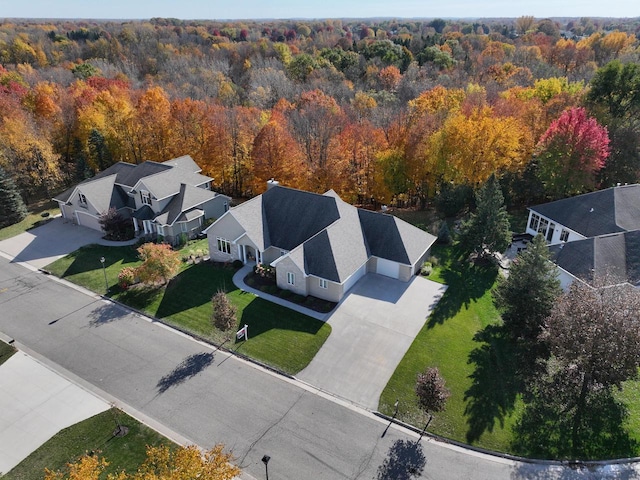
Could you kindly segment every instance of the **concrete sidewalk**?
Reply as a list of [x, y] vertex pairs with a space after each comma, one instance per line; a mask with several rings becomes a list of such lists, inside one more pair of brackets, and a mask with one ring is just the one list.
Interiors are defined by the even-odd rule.
[[245, 284], [244, 279], [253, 269], [253, 265], [249, 264], [244, 266], [235, 273], [233, 277], [233, 283], [242, 290], [253, 294], [259, 297], [274, 303], [311, 317], [324, 322], [327, 320], [331, 313], [321, 313], [269, 294], [260, 291]]
[[92, 394], [67, 380], [23, 352], [18, 351], [10, 359], [0, 366], [0, 475], [8, 472], [30, 454], [62, 429], [109, 409], [109, 404]]

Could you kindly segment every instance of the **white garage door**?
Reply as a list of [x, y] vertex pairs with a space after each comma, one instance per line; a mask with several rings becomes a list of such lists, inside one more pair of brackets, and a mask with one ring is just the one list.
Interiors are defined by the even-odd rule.
[[89, 214], [80, 211], [76, 211], [77, 220], [79, 225], [100, 231], [103, 230], [99, 222], [99, 219]]
[[399, 263], [395, 262], [385, 259], [377, 258], [377, 262], [376, 273], [389, 277], [396, 279], [400, 278], [399, 277]]
[[344, 288], [344, 293], [345, 293], [361, 278], [365, 275], [366, 271], [366, 262], [361, 268], [357, 270], [354, 274], [345, 281]]

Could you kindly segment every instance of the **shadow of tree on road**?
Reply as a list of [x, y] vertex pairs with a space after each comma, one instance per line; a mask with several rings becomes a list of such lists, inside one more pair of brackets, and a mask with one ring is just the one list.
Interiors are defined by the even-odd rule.
[[158, 391], [161, 394], [165, 392], [170, 388], [176, 386], [193, 377], [202, 371], [208, 366], [212, 364], [214, 359], [214, 354], [210, 352], [204, 353], [195, 354], [186, 358], [171, 372], [160, 379], [157, 385]]
[[127, 311], [115, 304], [103, 304], [92, 311], [89, 315], [90, 320], [89, 325], [92, 327], [98, 327], [122, 319], [127, 315]]
[[404, 440], [397, 440], [390, 448], [388, 456], [378, 468], [377, 480], [409, 480], [420, 477], [426, 464], [426, 460], [421, 443]]

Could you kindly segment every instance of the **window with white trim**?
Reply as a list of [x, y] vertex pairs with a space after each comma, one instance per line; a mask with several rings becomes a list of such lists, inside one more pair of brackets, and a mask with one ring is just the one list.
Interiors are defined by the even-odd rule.
[[86, 207], [87, 205], [87, 201], [86, 197], [83, 193], [79, 192], [78, 194], [79, 200], [79, 204], [82, 206]]
[[320, 288], [327, 289], [328, 287], [328, 281], [325, 279], [321, 279], [323, 278], [319, 279], [319, 284]]
[[232, 253], [231, 252], [231, 243], [230, 241], [220, 237], [217, 237], [217, 247], [219, 251], [228, 254]]
[[292, 272], [287, 272], [287, 283], [290, 285], [295, 285], [295, 274]]
[[548, 220], [544, 218], [540, 218], [540, 221], [537, 230], [537, 232], [542, 234], [543, 236], [546, 235], [547, 229], [549, 224]]
[[188, 231], [187, 224], [186, 222], [183, 222], [179, 225], [181, 225], [181, 232], [182, 232], [186, 233]]
[[225, 201], [223, 205], [224, 205], [224, 210], [225, 212], [229, 210], [229, 205], [227, 201]]
[[569, 231], [565, 229], [562, 229], [560, 236], [560, 240], [561, 242], [565, 242], [568, 240], [569, 236]]
[[150, 192], [142, 190], [143, 191], [140, 191], [141, 200], [142, 204], [149, 205], [151, 205], [152, 201], [151, 200], [151, 196]]
[[164, 236], [164, 226], [160, 225], [157, 225], [157, 234], [163, 236]]
[[553, 238], [553, 236], [555, 229], [555, 224], [551, 222], [547, 231], [547, 237], [546, 237], [548, 242], [551, 242]]
[[530, 230], [538, 231], [538, 224], [540, 220], [540, 216], [534, 213], [532, 213], [529, 225]]

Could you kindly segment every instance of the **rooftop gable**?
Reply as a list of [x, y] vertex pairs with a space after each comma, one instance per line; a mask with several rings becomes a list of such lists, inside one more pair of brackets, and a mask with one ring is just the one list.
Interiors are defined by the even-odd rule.
[[172, 225], [180, 218], [182, 214], [211, 200], [218, 195], [214, 192], [196, 187], [191, 186], [184, 183], [180, 185], [178, 194], [174, 196], [161, 213], [156, 217], [155, 221], [163, 225]]
[[200, 173], [202, 170], [192, 158], [190, 155], [185, 155], [173, 159], [162, 162], [163, 165], [168, 165], [172, 167], [176, 167], [193, 173]]

